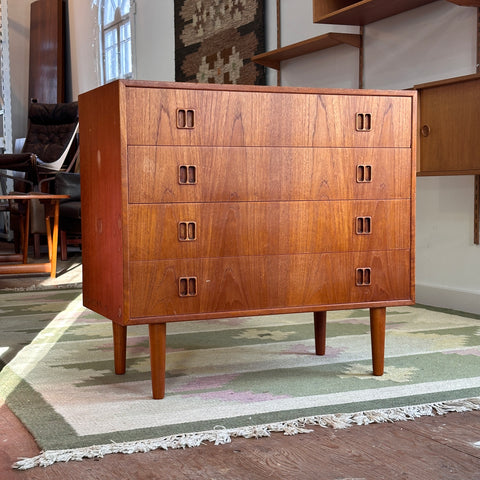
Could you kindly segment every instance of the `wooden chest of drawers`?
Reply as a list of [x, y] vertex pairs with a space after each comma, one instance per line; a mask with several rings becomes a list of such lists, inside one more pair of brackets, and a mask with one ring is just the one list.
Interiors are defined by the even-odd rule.
[[413, 304], [414, 298], [415, 129], [416, 93], [411, 91], [324, 90], [277, 87], [215, 86], [157, 82], [117, 81], [79, 96], [80, 118], [84, 305], [113, 321], [116, 373], [125, 372], [126, 326], [133, 324], [149, 324], [153, 398], [163, 398], [165, 386], [165, 323], [175, 321], [314, 311], [316, 353], [324, 352], [326, 311], [334, 309], [370, 308], [374, 375], [383, 375], [385, 307]]

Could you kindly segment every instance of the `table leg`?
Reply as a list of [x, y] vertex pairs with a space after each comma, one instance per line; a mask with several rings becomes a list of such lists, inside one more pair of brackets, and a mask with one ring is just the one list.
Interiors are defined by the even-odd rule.
[[384, 361], [385, 339], [386, 313], [386, 307], [380, 307], [378, 308], [370, 308], [370, 318], [371, 340], [373, 371], [374, 376], [381, 376], [384, 372]]
[[51, 263], [53, 253], [52, 240], [52, 234], [50, 221], [50, 217], [48, 214], [45, 216], [46, 234], [48, 249], [48, 254], [50, 265]]
[[23, 231], [23, 264], [27, 264], [28, 258], [29, 231], [30, 223], [30, 201], [26, 201], [25, 216], [25, 221], [22, 229]]
[[126, 349], [127, 327], [114, 322], [112, 322], [113, 331], [114, 353], [114, 361], [115, 373], [119, 375], [121, 374], [125, 374], [126, 370]]
[[[58, 241], [59, 219], [59, 200], [53, 200], [51, 204], [45, 206], [45, 218], [47, 238], [48, 248], [49, 253], [50, 273], [51, 278], [56, 278], [57, 257]], [[53, 217], [53, 230], [52, 228], [50, 220], [50, 217]]]
[[166, 323], [159, 323], [157, 324], [149, 324], [150, 353], [151, 367], [152, 392], [154, 399], [162, 399], [165, 395], [165, 377], [166, 355]]
[[316, 355], [324, 355], [326, 348], [326, 325], [327, 311], [322, 311], [320, 312], [314, 312], [314, 323], [315, 345], [315, 351]]
[[50, 259], [52, 271], [51, 269], [51, 278], [56, 278], [57, 257], [58, 241], [59, 219], [59, 201], [55, 201], [54, 210], [54, 220], [52, 236], [52, 253]]

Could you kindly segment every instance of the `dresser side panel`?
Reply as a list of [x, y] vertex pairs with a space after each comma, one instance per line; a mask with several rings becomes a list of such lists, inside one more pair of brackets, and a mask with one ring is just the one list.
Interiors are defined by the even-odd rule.
[[82, 236], [83, 291], [85, 306], [114, 321], [123, 323], [124, 301], [123, 227], [122, 214], [122, 159], [123, 155], [122, 124], [120, 109], [120, 97], [123, 87], [118, 81], [83, 94], [79, 96], [81, 168]]

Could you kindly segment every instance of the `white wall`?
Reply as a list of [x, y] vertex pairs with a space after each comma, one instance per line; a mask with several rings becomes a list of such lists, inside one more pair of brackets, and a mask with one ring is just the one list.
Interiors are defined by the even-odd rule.
[[[324, 50], [301, 57], [282, 62], [281, 67], [281, 83], [285, 86], [295, 86], [337, 88], [358, 88], [359, 84], [358, 72], [359, 52], [357, 48], [345, 44], [334, 48]], [[314, 24], [312, 19], [313, 15], [312, 0], [281, 0], [281, 44], [284, 46], [330, 32], [359, 33], [359, 26], [344, 26], [320, 24]]]
[[[440, 0], [424, 6], [366, 26], [364, 39], [365, 51], [364, 88], [403, 89], [420, 83], [474, 73], [476, 66], [476, 8], [457, 6], [444, 0]], [[473, 176], [453, 177], [420, 177], [417, 182], [417, 254], [416, 275], [417, 302], [480, 313], [480, 247], [473, 245]], [[174, 47], [173, 0], [136, 0], [136, 57], [137, 79], [174, 81]], [[349, 46], [339, 46], [282, 63], [282, 85], [355, 88], [358, 84], [358, 50]], [[68, 0], [73, 98], [99, 85], [96, 18], [95, 0]], [[12, 107], [14, 114], [14, 136], [25, 136], [28, 84], [28, 56], [30, 0], [10, 0], [9, 5], [10, 51], [12, 82]], [[358, 27], [318, 25], [312, 23], [312, 0], [281, 0], [281, 42], [283, 46], [331, 31], [358, 33]], [[266, 21], [267, 51], [276, 48], [276, 0], [266, 0]], [[270, 70], [267, 77], [270, 84], [276, 84], [276, 73]]]

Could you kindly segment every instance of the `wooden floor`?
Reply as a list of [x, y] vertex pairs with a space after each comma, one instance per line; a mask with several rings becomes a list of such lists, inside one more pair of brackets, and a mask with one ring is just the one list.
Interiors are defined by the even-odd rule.
[[[362, 479], [467, 480], [480, 479], [480, 412], [474, 412], [422, 418], [414, 421], [353, 427], [343, 430], [315, 428], [313, 433], [293, 436], [274, 434], [269, 438], [256, 439], [234, 439], [231, 444], [219, 446], [209, 445], [183, 450], [158, 451], [131, 455], [107, 455], [104, 459], [78, 462], [59, 463], [46, 468], [39, 467], [25, 471], [12, 470], [11, 466], [18, 458], [36, 456], [39, 452], [33, 438], [4, 404], [0, 409], [0, 480], [62, 480], [125, 479], [132, 480], [171, 479], [248, 480], [267, 479], [358, 480]], [[27, 278], [8, 276], [0, 279], [0, 289], [36, 285], [39, 289], [46, 280], [40, 276]], [[59, 284], [68, 279], [68, 283], [81, 281], [81, 265], [64, 264], [61, 273], [55, 281]]]
[[182, 450], [157, 451], [130, 455], [111, 454], [102, 459], [55, 464], [46, 468], [40, 467], [25, 471], [12, 470], [11, 466], [17, 458], [34, 456], [39, 453], [33, 440], [13, 414], [4, 405], [0, 410], [0, 480], [130, 479], [207, 479], [211, 480], [304, 479], [320, 480], [361, 479], [467, 480], [480, 478], [480, 412], [452, 413], [445, 416], [426, 417], [413, 421], [352, 427], [343, 431], [316, 427], [313, 433], [290, 436], [275, 434], [268, 438], [256, 439], [234, 439], [231, 444], [219, 446], [208, 445]]

